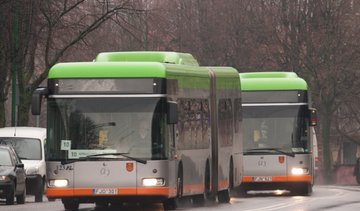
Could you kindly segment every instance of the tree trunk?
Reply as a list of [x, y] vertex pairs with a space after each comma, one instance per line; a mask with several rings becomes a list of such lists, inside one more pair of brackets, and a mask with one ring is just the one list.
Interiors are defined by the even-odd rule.
[[18, 119], [18, 126], [26, 126], [28, 125], [29, 117], [29, 113], [31, 104], [32, 94], [24, 93], [27, 91], [21, 91], [19, 94]]
[[6, 125], [5, 126], [6, 122], [5, 107], [5, 101], [1, 101], [0, 104], [0, 127], [5, 127]]
[[330, 133], [331, 129], [332, 117], [331, 106], [330, 106], [326, 104], [321, 108], [323, 109], [321, 117], [322, 138], [323, 146], [323, 168], [324, 178], [326, 183], [330, 183], [333, 182], [332, 167], [332, 159], [330, 145]]

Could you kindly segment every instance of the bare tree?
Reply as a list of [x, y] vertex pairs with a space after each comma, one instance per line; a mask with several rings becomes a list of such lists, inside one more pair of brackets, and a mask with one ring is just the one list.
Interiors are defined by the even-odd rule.
[[121, 17], [126, 18], [142, 11], [133, 6], [136, 1], [126, 0], [118, 1], [106, 0], [96, 1], [74, 0], [50, 0], [34, 0], [21, 5], [19, 9], [19, 19], [21, 25], [19, 35], [20, 44], [17, 50], [17, 61], [18, 67], [17, 71], [18, 77], [19, 98], [18, 109], [18, 125], [28, 125], [29, 110], [32, 92], [46, 79], [50, 67], [57, 63], [80, 43], [84, 42], [86, 37], [105, 23], [114, 17]]
[[335, 113], [342, 103], [348, 99], [359, 96], [357, 81], [359, 75], [356, 71], [360, 57], [358, 39], [354, 35], [360, 33], [360, 28], [354, 25], [358, 20], [353, 19], [358, 11], [354, 6], [352, 1], [340, 0], [334, 1], [330, 0], [296, 1], [286, 0], [282, 1], [272, 0], [265, 0], [258, 3], [254, 11], [253, 15], [259, 14], [257, 20], [261, 20], [265, 29], [260, 35], [255, 35], [261, 37], [266, 36], [263, 42], [272, 58], [278, 65], [281, 70], [292, 71], [296, 72], [308, 81], [312, 91], [314, 101], [319, 110], [320, 118], [320, 125], [322, 133], [322, 139], [325, 173], [330, 181], [332, 162], [331, 164], [330, 140]]

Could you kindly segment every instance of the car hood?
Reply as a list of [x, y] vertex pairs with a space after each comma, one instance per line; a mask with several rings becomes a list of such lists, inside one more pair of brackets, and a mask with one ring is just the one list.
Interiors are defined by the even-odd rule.
[[14, 169], [14, 167], [12, 166], [0, 166], [0, 174], [1, 176], [5, 176], [11, 174], [11, 173]]
[[34, 166], [39, 165], [41, 161], [39, 160], [27, 160], [23, 159], [20, 161], [24, 164], [25, 168], [28, 166]]
[[25, 169], [29, 168], [27, 167], [35, 166], [39, 165], [41, 161], [39, 160], [28, 160], [22, 159], [21, 161], [24, 165]]

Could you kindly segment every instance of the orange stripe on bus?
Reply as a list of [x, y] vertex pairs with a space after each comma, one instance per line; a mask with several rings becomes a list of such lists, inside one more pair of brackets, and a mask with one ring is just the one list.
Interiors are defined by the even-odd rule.
[[222, 190], [223, 190], [229, 187], [229, 180], [221, 180], [223, 181], [219, 181], [218, 186], [219, 189]]
[[176, 194], [176, 190], [175, 188], [163, 187], [152, 187], [150, 188], [137, 188], [137, 195], [149, 196], [153, 195], [162, 196], [166, 196], [166, 197], [170, 196], [174, 196], [174, 190]]
[[[144, 187], [140, 188], [118, 188], [118, 192], [117, 196], [159, 196], [172, 197], [176, 196], [176, 190], [175, 188], [163, 187]], [[48, 188], [46, 193], [48, 198], [49, 197], [60, 197], [81, 196], [94, 196], [93, 192], [93, 188]]]
[[190, 184], [188, 185], [184, 185], [183, 188], [183, 193], [186, 194], [190, 194], [203, 193], [205, 189], [205, 188], [204, 184]]
[[[296, 176], [292, 175], [290, 176], [268, 176], [272, 178], [272, 180], [270, 181], [253, 181], [253, 176], [243, 176], [243, 181], [244, 183], [249, 182], [257, 182], [261, 183], [274, 182], [311, 182], [312, 180], [312, 176], [308, 175], [302, 175]], [[261, 175], [260, 177], [262, 177]]]
[[[175, 197], [177, 193], [176, 188], [172, 187], [143, 187], [139, 188], [118, 188], [118, 196], [155, 196]], [[93, 192], [93, 188], [48, 188], [46, 193], [47, 197], [61, 197], [82, 196], [94, 196]], [[188, 185], [184, 185], [183, 190], [183, 194], [200, 194], [204, 192], [205, 188], [204, 184], [192, 184]], [[229, 180], [219, 181], [219, 189], [226, 189], [229, 184]]]

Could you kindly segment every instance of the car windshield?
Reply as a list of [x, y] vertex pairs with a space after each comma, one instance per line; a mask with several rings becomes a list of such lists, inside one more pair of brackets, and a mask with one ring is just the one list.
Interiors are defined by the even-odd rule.
[[0, 166], [12, 166], [12, 163], [9, 151], [5, 149], [0, 149]]
[[9, 137], [0, 137], [0, 144], [11, 145], [15, 150], [20, 158], [24, 160], [40, 160], [42, 159], [41, 148], [41, 141], [38, 139], [29, 138]]

